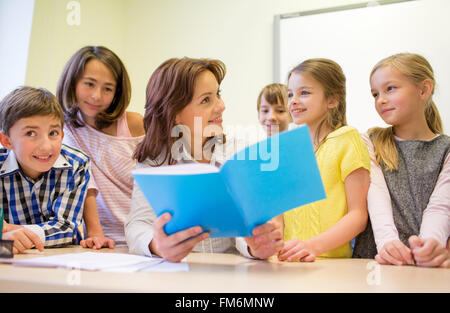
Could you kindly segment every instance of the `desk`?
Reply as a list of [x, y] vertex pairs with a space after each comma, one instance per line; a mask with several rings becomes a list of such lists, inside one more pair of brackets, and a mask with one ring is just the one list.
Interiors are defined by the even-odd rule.
[[[312, 263], [294, 263], [280, 262], [275, 258], [265, 261], [248, 259], [239, 255], [221, 254], [192, 253], [187, 256], [190, 272], [158, 272], [122, 273], [78, 271], [79, 284], [72, 284], [70, 278], [74, 271], [65, 269], [45, 268], [17, 267], [7, 264], [0, 264], [0, 292], [153, 292], [178, 293], [264, 293], [339, 292], [450, 292], [450, 270], [412, 267], [380, 266], [372, 260], [362, 259], [322, 259]], [[35, 250], [28, 250], [26, 254], [16, 255], [17, 259], [68, 253], [94, 251], [76, 246], [66, 248], [46, 249], [42, 254]], [[101, 253], [128, 253], [127, 247], [118, 247], [114, 249], [101, 249]]]

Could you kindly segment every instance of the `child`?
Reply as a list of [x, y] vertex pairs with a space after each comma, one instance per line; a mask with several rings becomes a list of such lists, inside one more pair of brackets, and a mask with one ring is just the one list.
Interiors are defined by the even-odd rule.
[[[225, 65], [217, 60], [184, 58], [182, 59], [169, 59], [158, 67], [150, 78], [147, 88], [147, 97], [144, 124], [146, 132], [145, 138], [136, 150], [135, 155], [138, 161], [138, 168], [196, 162], [207, 163], [219, 166], [224, 162], [227, 153], [232, 154], [227, 148], [235, 145], [226, 143], [226, 139], [222, 134], [222, 114], [225, 108], [220, 93], [219, 87], [225, 75]], [[231, 252], [240, 251], [243, 255], [264, 259], [278, 252], [282, 245], [282, 233], [280, 229], [281, 221], [274, 220], [253, 229], [254, 236], [246, 238], [220, 238], [208, 239], [209, 235], [203, 232], [200, 226], [189, 228], [168, 236], [162, 227], [171, 219], [170, 214], [166, 213], [157, 218], [138, 185], [134, 185], [131, 210], [125, 228], [127, 240], [130, 252], [149, 256], [155, 254], [174, 262], [179, 262], [192, 251], [217, 252]]]
[[365, 136], [366, 143], [371, 154], [371, 183], [368, 196], [368, 205], [371, 223], [363, 233], [357, 238], [354, 252], [356, 257], [375, 258], [379, 263], [399, 265], [415, 263], [420, 266], [450, 266], [449, 252], [445, 249], [450, 232], [450, 138], [444, 134], [439, 113], [432, 99], [435, 85], [433, 70], [428, 61], [420, 55], [408, 53], [392, 55], [376, 64], [370, 75], [371, 92], [375, 100], [375, 108], [383, 120], [391, 126], [386, 128], [371, 128]]
[[77, 232], [77, 227], [81, 222], [83, 211], [83, 204], [86, 194], [90, 165], [88, 156], [80, 151], [63, 144], [63, 114], [55, 96], [46, 90], [27, 87], [23, 87], [10, 92], [0, 103], [0, 142], [4, 148], [0, 148], [0, 173], [1, 203], [5, 218], [5, 239], [14, 239], [14, 253], [21, 253], [27, 249], [35, 247], [42, 251], [44, 247], [53, 247], [72, 243]]
[[289, 124], [292, 120], [287, 105], [288, 101], [287, 88], [285, 85], [275, 83], [266, 86], [263, 88], [258, 97], [257, 103], [258, 117], [260, 124], [266, 129], [267, 137], [277, 133], [282, 132], [288, 129]]
[[351, 250], [350, 241], [366, 227], [367, 215], [366, 197], [369, 184], [369, 174], [370, 164], [368, 152], [357, 130], [346, 125], [345, 77], [339, 65], [329, 59], [311, 59], [303, 62], [294, 68], [288, 75], [288, 86], [289, 108], [295, 124], [307, 123], [313, 142], [318, 165], [322, 178], [327, 198], [318, 202], [303, 206], [284, 213], [285, 231], [285, 245], [278, 255], [280, 260], [294, 261], [298, 260], [309, 262], [314, 261], [316, 257], [351, 257]]
[[131, 172], [135, 167], [137, 162], [131, 157], [137, 145], [142, 139], [144, 134], [142, 116], [136, 113], [126, 112], [130, 100], [131, 90], [128, 74], [121, 60], [110, 50], [104, 47], [87, 46], [81, 49], [74, 54], [65, 66], [57, 87], [57, 97], [63, 108], [67, 124], [65, 128], [66, 135], [65, 142], [86, 152], [91, 158], [93, 179], [89, 186], [85, 206], [84, 217], [87, 233], [87, 239], [81, 242], [82, 246], [97, 249], [103, 247], [113, 248], [115, 243], [125, 243], [124, 230], [124, 222], [129, 211], [133, 184]]

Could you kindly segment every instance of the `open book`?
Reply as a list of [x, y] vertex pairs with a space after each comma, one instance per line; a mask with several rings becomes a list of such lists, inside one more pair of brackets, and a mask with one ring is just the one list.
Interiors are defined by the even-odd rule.
[[303, 126], [271, 137], [245, 148], [226, 161], [220, 168], [207, 164], [196, 163], [138, 169], [133, 172], [133, 176], [157, 216], [169, 211], [173, 218], [165, 225], [165, 232], [169, 234], [195, 226], [201, 226], [204, 231], [208, 231], [211, 237], [229, 237], [250, 236], [253, 228], [291, 209], [326, 198], [307, 126]]

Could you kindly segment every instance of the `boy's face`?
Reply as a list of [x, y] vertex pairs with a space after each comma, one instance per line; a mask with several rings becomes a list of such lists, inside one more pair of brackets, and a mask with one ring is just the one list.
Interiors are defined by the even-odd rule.
[[64, 134], [61, 126], [61, 122], [57, 117], [51, 116], [31, 116], [33, 117], [23, 118], [19, 120], [10, 128], [8, 137], [6, 134], [0, 133], [1, 144], [6, 148], [14, 151], [17, 160], [23, 172], [29, 177], [35, 180], [43, 173], [49, 171], [59, 156], [61, 149], [62, 141]]
[[282, 103], [272, 104], [268, 103], [263, 94], [261, 100], [260, 108], [258, 113], [258, 117], [259, 121], [263, 127], [265, 127], [268, 137], [279, 132], [282, 132], [288, 129], [288, 125], [292, 120], [290, 114]]

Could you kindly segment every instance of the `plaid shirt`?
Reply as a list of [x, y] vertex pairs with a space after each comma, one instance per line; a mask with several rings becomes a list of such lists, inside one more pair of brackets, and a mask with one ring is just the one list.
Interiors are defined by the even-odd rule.
[[51, 169], [43, 174], [36, 182], [25, 175], [18, 165], [14, 152], [0, 147], [0, 183], [1, 197], [0, 204], [4, 211], [5, 221], [12, 224], [23, 225], [37, 233], [46, 247], [51, 247], [74, 243], [73, 239], [77, 234], [77, 228], [81, 222], [83, 211], [83, 207], [90, 175], [89, 171], [90, 165], [89, 157], [81, 151], [63, 144], [60, 155]]

